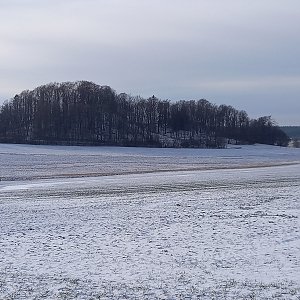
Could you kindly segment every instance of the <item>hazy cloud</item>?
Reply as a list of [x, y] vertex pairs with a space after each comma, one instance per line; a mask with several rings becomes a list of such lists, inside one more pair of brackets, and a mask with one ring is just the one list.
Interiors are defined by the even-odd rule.
[[3, 100], [25, 89], [31, 89], [39, 85], [53, 81], [91, 80], [97, 83], [110, 85], [118, 91], [141, 95], [147, 97], [154, 94], [161, 98], [178, 99], [206, 98], [213, 102], [231, 104], [258, 115], [267, 113], [273, 115], [281, 123], [300, 124], [300, 117], [295, 116], [295, 109], [299, 109], [300, 77], [300, 40], [299, 36], [300, 20], [300, 2], [292, 0], [279, 1], [259, 0], [191, 0], [187, 1], [179, 0], [69, 0], [65, 1], [51, 0], [0, 0], [0, 95]]

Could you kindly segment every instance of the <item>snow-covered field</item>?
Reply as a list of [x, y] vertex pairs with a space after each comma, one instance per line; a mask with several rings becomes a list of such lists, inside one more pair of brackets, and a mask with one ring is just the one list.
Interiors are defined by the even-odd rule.
[[75, 147], [16, 145], [0, 144], [0, 299], [300, 299], [300, 150], [296, 149], [256, 145], [217, 150], [197, 149], [159, 149], [103, 147]]

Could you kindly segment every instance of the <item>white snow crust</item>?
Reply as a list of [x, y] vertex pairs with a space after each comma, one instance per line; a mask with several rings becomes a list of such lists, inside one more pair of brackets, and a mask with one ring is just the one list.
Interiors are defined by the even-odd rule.
[[0, 144], [0, 299], [300, 299], [300, 150], [296, 149], [258, 145], [216, 150], [202, 149], [160, 149], [138, 148], [38, 146]]

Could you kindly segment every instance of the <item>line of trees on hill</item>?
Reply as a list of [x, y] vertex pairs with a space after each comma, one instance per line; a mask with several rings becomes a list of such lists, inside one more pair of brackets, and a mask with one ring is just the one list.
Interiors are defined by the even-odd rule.
[[279, 128], [284, 132], [290, 137], [291, 141], [291, 145], [296, 148], [300, 148], [300, 126], [283, 126]]
[[212, 104], [205, 99], [173, 102], [152, 97], [147, 99], [131, 96], [124, 93], [118, 94], [108, 86], [102, 86], [86, 81], [54, 83], [41, 86], [31, 91], [24, 91], [2, 105], [0, 112], [0, 141], [15, 143], [43, 143], [136, 146], [185, 147], [205, 147], [209, 148], [224, 147], [229, 140], [244, 143], [260, 143], [284, 146], [288, 144], [289, 138], [279, 127], [275, 125], [270, 116], [266, 116], [256, 119], [250, 119], [245, 111], [239, 111], [231, 106]]

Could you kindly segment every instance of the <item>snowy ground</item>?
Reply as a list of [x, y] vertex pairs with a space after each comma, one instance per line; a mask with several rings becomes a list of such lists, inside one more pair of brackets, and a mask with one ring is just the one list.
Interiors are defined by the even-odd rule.
[[189, 149], [156, 149], [101, 147], [75, 147], [12, 145], [0, 145], [0, 299], [274, 299], [300, 299], [300, 150], [265, 146], [244, 146], [240, 148], [217, 150]]

